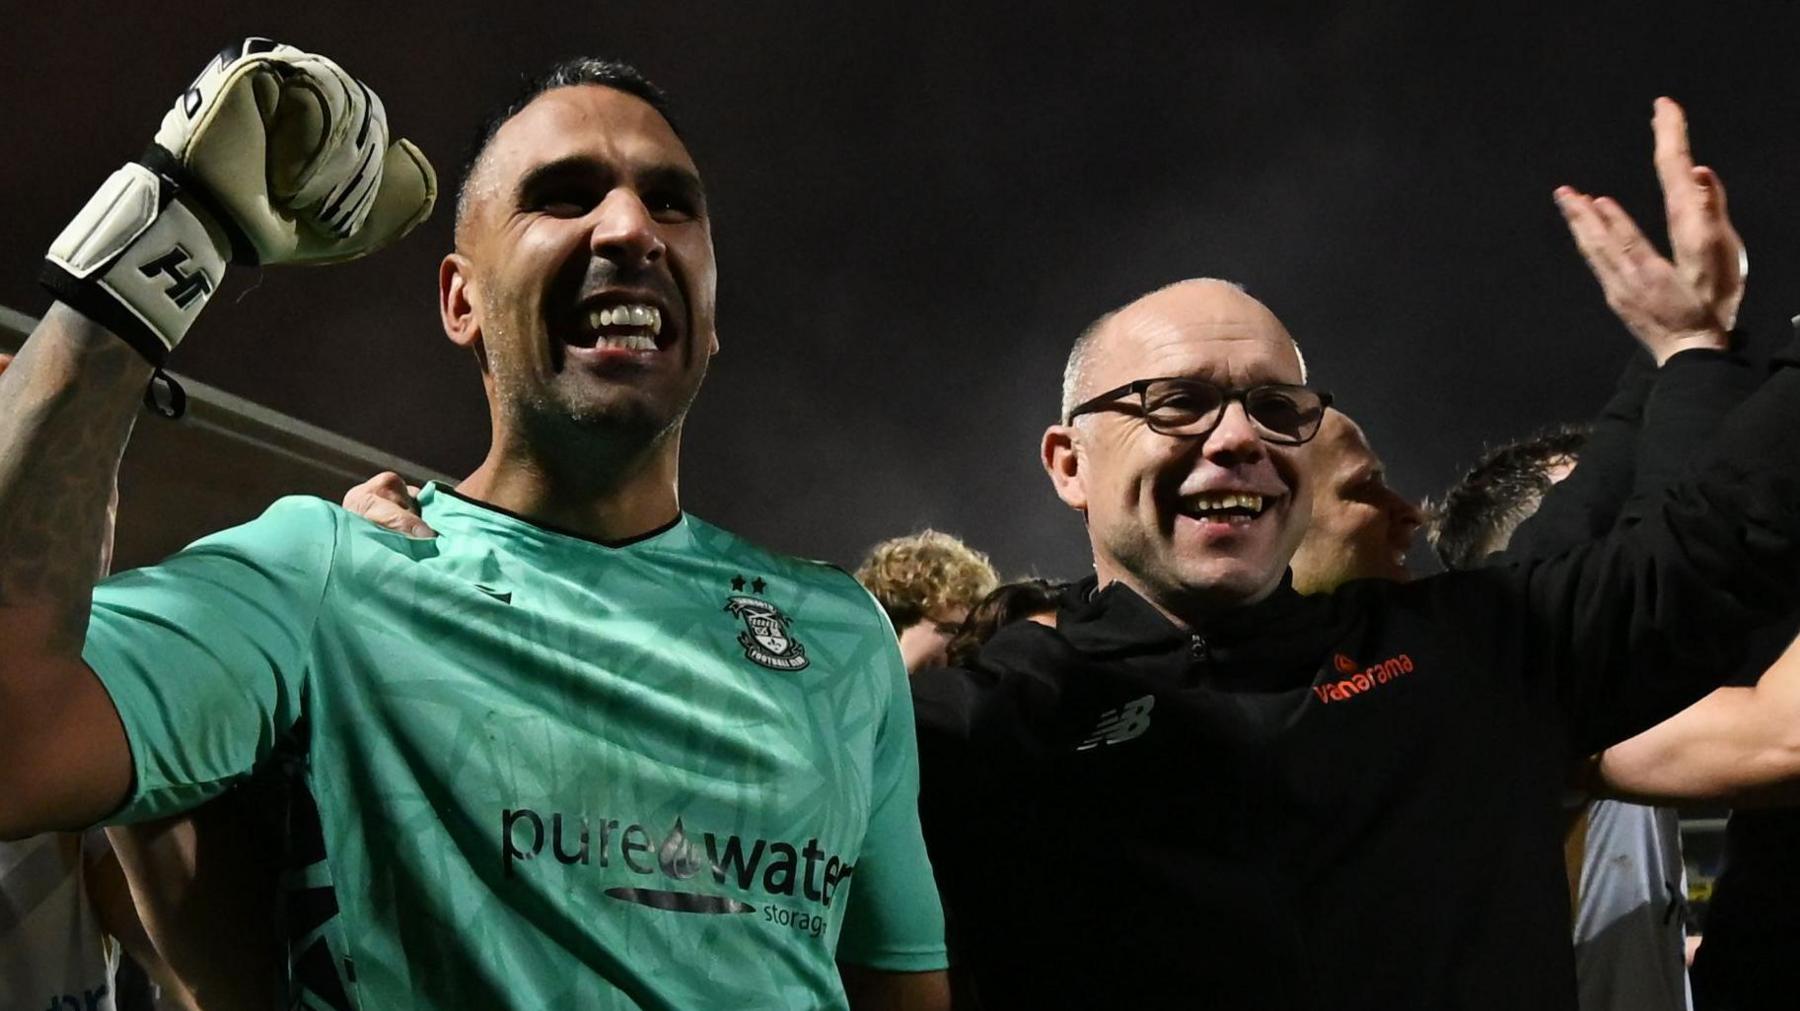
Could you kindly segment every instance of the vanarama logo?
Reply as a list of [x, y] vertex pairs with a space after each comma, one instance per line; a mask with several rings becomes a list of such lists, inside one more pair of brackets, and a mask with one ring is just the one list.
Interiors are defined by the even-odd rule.
[[1336, 672], [1347, 676], [1335, 681], [1327, 681], [1313, 685], [1312, 689], [1322, 702], [1328, 704], [1347, 700], [1413, 672], [1414, 664], [1409, 655], [1403, 653], [1375, 664], [1364, 667], [1343, 653], [1334, 653], [1332, 665]]
[[[825, 915], [839, 886], [853, 874], [855, 865], [823, 850], [815, 837], [799, 847], [787, 842], [703, 832], [690, 837], [680, 817], [659, 841], [641, 824], [551, 812], [548, 817], [530, 808], [501, 811], [502, 860], [508, 879], [522, 872], [517, 865], [540, 857], [547, 849], [559, 865], [592, 866], [608, 872], [615, 867], [640, 879], [639, 883], [606, 888], [604, 894], [611, 898], [675, 912], [717, 914], [762, 912], [764, 921], [820, 937], [826, 928]], [[814, 906], [817, 912], [754, 901], [777, 896]]]

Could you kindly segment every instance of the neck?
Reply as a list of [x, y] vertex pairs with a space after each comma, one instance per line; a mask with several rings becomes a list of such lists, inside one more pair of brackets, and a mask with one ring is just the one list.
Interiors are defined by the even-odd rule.
[[679, 514], [678, 482], [679, 426], [651, 444], [627, 451], [591, 446], [578, 462], [563, 458], [572, 454], [551, 454], [517, 439], [496, 438], [482, 464], [457, 486], [458, 493], [502, 508], [533, 521], [565, 530], [602, 542], [628, 541], [666, 525]]
[[1179, 629], [1191, 632], [1206, 625], [1209, 619], [1226, 612], [1249, 606], [1265, 600], [1273, 593], [1274, 586], [1250, 597], [1225, 598], [1196, 589], [1170, 590], [1153, 586], [1137, 575], [1107, 559], [1096, 556], [1094, 561], [1098, 587], [1103, 589], [1113, 582], [1122, 583], [1148, 603]]

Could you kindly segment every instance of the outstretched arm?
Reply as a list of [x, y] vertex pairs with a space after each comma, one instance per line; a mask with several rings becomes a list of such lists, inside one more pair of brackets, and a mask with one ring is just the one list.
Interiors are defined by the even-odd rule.
[[1754, 686], [1719, 688], [1684, 711], [1637, 736], [1607, 749], [1599, 760], [1597, 793], [1643, 803], [1676, 804], [1695, 801], [1724, 801], [1735, 807], [1800, 803], [1800, 642], [1794, 643], [1775, 661]]

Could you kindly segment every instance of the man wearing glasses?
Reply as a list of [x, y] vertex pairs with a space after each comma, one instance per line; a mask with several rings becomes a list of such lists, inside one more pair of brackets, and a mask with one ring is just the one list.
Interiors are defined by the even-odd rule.
[[[1571, 761], [1656, 722], [1706, 691], [1751, 624], [1793, 606], [1800, 553], [1800, 367], [1789, 352], [1770, 381], [1725, 423], [1713, 457], [1634, 526], [1553, 558], [1402, 583], [1363, 580], [1315, 597], [1294, 592], [1287, 566], [1307, 527], [1312, 490], [1299, 463], [1302, 445], [1316, 435], [1330, 398], [1307, 387], [1298, 348], [1276, 317], [1234, 285], [1205, 279], [1165, 287], [1099, 320], [1075, 342], [1066, 372], [1062, 416], [1044, 435], [1042, 459], [1059, 496], [1086, 518], [1096, 573], [1066, 596], [1054, 629], [1028, 622], [1004, 628], [965, 669], [923, 672], [913, 679], [922, 759], [921, 813], [950, 921], [953, 960], [988, 1007], [1575, 1008], [1558, 798]], [[1658, 361], [1687, 347], [1673, 334]]]

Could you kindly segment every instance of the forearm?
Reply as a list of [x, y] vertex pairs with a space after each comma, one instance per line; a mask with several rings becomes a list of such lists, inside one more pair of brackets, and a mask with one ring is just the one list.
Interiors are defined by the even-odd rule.
[[[0, 575], [0, 640], [29, 652], [78, 655], [109, 529], [108, 506], [120, 459], [152, 368], [136, 352], [99, 325], [57, 303], [0, 379]], [[15, 617], [23, 618], [42, 642], [14, 642]], [[18, 656], [18, 650], [7, 649], [0, 656]]]
[[1697, 701], [1742, 662], [1766, 666], [1777, 651], [1760, 647], [1746, 637], [1800, 604], [1800, 493], [1800, 373], [1790, 347], [1775, 359], [1778, 367], [1761, 389], [1732, 412], [1690, 475], [1660, 495], [1637, 523], [1616, 531], [1591, 549], [1539, 563], [1528, 575], [1536, 628], [1551, 635], [1533, 640], [1548, 651], [1532, 658], [1534, 669], [1550, 673], [1573, 720], [1571, 744], [1577, 754], [1597, 751], [1634, 736]]
[[1800, 802], [1800, 642], [1795, 643], [1765, 672], [1754, 687], [1722, 687], [1665, 722], [1611, 748], [1601, 756], [1598, 771], [1600, 793], [1637, 802], [1674, 804], [1692, 801], [1723, 801], [1738, 807]]
[[86, 876], [90, 900], [103, 930], [118, 941], [120, 945], [162, 991], [162, 1007], [189, 1009], [196, 1007], [186, 988], [163, 959], [140, 917], [116, 854], [109, 852], [100, 860], [88, 866]]
[[76, 312], [55, 305], [0, 380], [0, 797], [0, 837], [14, 837], [47, 829], [81, 827], [107, 814], [131, 781], [122, 730], [105, 693], [80, 659], [94, 586], [109, 537], [109, 504], [117, 467], [151, 369], [131, 348]]
[[1712, 442], [1723, 420], [1759, 386], [1765, 374], [1741, 356], [1726, 349], [1690, 350], [1670, 358], [1659, 371], [1659, 378], [1645, 406], [1636, 452], [1635, 482], [1632, 488], [1633, 502], [1624, 510], [1628, 519], [1675, 483]]
[[1589, 437], [1581, 452], [1579, 465], [1571, 475], [1548, 491], [1538, 510], [1519, 525], [1504, 556], [1509, 560], [1551, 556], [1604, 535], [1613, 525], [1633, 485], [1637, 438], [1645, 404], [1658, 377], [1658, 370], [1648, 355], [1635, 351], [1622, 372], [1615, 392], [1589, 427]]
[[947, 1011], [952, 1006], [948, 973], [942, 970], [922, 972], [897, 972], [872, 969], [839, 962], [840, 973], [852, 1011]]

